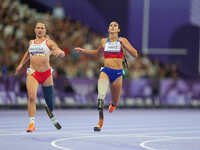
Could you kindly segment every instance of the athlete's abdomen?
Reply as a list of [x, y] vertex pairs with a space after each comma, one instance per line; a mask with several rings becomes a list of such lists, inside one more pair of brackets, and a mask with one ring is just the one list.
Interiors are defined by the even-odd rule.
[[32, 68], [37, 71], [40, 72], [42, 72], [50, 68], [49, 57], [49, 55], [44, 56], [34, 55], [35, 56], [31, 56], [30, 59], [30, 64], [31, 68]]
[[122, 59], [120, 58], [104, 58], [104, 66], [106, 66], [113, 69], [122, 69], [123, 68], [122, 63]]

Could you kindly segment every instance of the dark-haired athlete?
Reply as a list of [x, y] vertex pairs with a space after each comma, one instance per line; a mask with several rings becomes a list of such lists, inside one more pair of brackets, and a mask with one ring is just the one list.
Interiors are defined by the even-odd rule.
[[75, 48], [76, 52], [80, 53], [91, 54], [96, 54], [103, 49], [104, 55], [104, 66], [101, 70], [101, 72], [98, 81], [98, 103], [99, 117], [99, 121], [98, 126], [94, 127], [95, 132], [96, 131], [100, 131], [103, 125], [103, 115], [104, 101], [107, 91], [110, 82], [110, 85], [112, 101], [112, 102], [109, 106], [109, 112], [111, 113], [115, 109], [119, 102], [122, 88], [122, 84], [123, 66], [122, 64], [124, 55], [124, 50], [128, 50], [132, 56], [137, 57], [138, 55], [137, 50], [131, 45], [127, 39], [123, 37], [119, 37], [118, 34], [120, 31], [119, 24], [116, 22], [111, 22], [108, 29], [109, 35], [107, 38], [103, 38], [101, 41], [100, 46], [95, 50], [88, 50], [80, 48]]

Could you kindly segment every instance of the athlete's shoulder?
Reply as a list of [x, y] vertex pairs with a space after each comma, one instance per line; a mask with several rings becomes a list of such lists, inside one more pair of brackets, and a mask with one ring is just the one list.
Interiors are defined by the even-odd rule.
[[127, 41], [127, 38], [123, 37], [119, 37], [119, 40], [122, 42]]
[[102, 46], [105, 45], [107, 38], [102, 38], [101, 40], [101, 44]]
[[103, 38], [102, 37], [101, 42], [106, 42], [107, 38]]
[[29, 45], [33, 44], [35, 39], [33, 39], [29, 41]]
[[47, 38], [46, 41], [47, 45], [51, 45], [55, 43], [53, 40]]

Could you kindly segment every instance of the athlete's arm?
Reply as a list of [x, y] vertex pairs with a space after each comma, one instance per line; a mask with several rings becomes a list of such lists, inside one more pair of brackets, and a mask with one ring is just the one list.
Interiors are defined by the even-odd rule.
[[138, 52], [137, 51], [130, 43], [126, 38], [122, 38], [121, 36], [120, 40], [122, 43], [122, 44], [125, 48], [126, 49], [129, 51], [132, 56], [137, 57], [138, 57]]
[[97, 49], [93, 50], [89, 50], [78, 47], [75, 48], [75, 51], [78, 53], [82, 53], [91, 55], [95, 55], [99, 53], [100, 50], [102, 50], [104, 44], [103, 44], [105, 41], [105, 39], [103, 38], [100, 43]]
[[60, 56], [60, 57], [64, 57], [65, 55], [64, 51], [62, 51], [54, 41], [50, 40], [49, 41], [48, 39], [47, 44], [49, 48], [52, 52], [53, 55], [57, 57]]
[[[16, 74], [15, 72], [16, 75], [20, 72], [23, 67], [27, 62], [30, 58], [29, 51], [27, 50], [24, 55], [22, 59], [16, 69]], [[29, 44], [30, 45], [32, 41], [30, 41]]]

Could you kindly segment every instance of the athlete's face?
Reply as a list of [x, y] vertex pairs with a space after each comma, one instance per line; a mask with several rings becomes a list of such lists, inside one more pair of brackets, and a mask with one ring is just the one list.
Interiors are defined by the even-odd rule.
[[35, 27], [35, 32], [36, 36], [41, 37], [45, 36], [46, 34], [46, 27], [44, 23], [37, 23]]
[[119, 33], [120, 32], [119, 25], [117, 22], [111, 22], [109, 26], [108, 31], [110, 33]]

